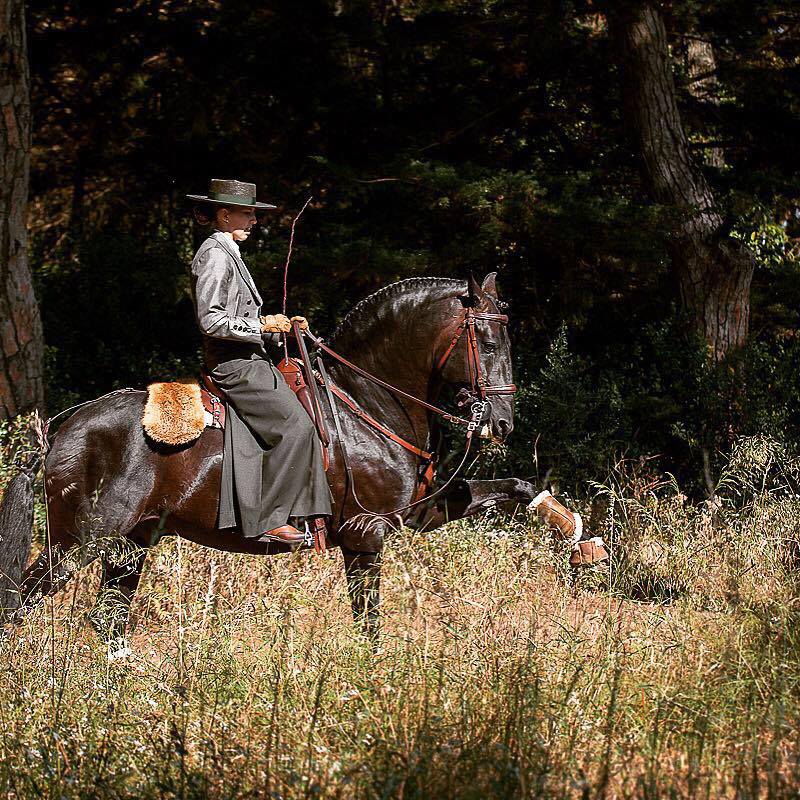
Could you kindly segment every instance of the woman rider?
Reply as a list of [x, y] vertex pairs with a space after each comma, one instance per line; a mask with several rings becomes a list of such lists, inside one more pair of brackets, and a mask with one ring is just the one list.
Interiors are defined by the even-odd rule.
[[278, 344], [281, 333], [291, 331], [291, 321], [297, 320], [302, 328], [309, 327], [304, 317], [287, 318], [281, 314], [260, 316], [262, 299], [240, 253], [238, 243], [246, 240], [256, 220], [255, 210], [277, 207], [256, 200], [256, 185], [235, 180], [213, 179], [208, 195], [186, 195], [198, 204], [194, 217], [215, 229], [196, 252], [191, 269], [192, 293], [202, 337], [205, 368], [228, 399], [218, 528], [238, 528], [244, 536], [259, 541], [294, 545], [308, 540], [308, 525], [318, 533], [325, 531], [325, 517], [331, 514], [330, 492], [324, 470], [322, 452], [313, 423], [268, 356], [264, 344]]

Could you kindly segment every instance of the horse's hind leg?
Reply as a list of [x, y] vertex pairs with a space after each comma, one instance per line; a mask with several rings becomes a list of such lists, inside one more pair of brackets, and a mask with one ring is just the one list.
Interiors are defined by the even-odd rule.
[[87, 617], [101, 639], [107, 643], [110, 658], [121, 658], [130, 654], [126, 638], [126, 633], [131, 603], [139, 583], [147, 549], [130, 542], [130, 546], [117, 553], [103, 555], [102, 562], [103, 570], [99, 592], [94, 607]]
[[8, 621], [18, 624], [46, 598], [58, 592], [81, 569], [90, 563], [99, 555], [93, 547], [69, 547], [60, 542], [55, 542], [41, 552], [37, 558], [24, 573], [20, 585], [20, 604], [10, 615]]
[[354, 619], [373, 645], [377, 644], [379, 632], [379, 616], [381, 552], [361, 553], [342, 548], [348, 587]]
[[[26, 570], [20, 583], [20, 605], [9, 617], [9, 621], [18, 624], [47, 597], [61, 590], [76, 573], [102, 555], [124, 549], [125, 542], [124, 535], [133, 528], [137, 511], [109, 493], [105, 497], [88, 499], [76, 508], [58, 496], [49, 498], [49, 541], [32, 565]], [[103, 531], [113, 531], [109, 536]]]

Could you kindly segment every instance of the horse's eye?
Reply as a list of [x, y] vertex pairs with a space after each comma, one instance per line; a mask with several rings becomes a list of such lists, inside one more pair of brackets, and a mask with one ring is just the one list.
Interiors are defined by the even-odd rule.
[[497, 351], [497, 344], [494, 342], [484, 342], [484, 348], [485, 352], [489, 353], [493, 353]]

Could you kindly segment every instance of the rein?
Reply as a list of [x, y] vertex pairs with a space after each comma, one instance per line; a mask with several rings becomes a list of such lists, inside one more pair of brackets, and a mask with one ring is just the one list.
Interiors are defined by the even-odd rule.
[[[469, 419], [448, 412], [379, 378], [338, 353], [309, 331], [301, 329], [298, 323], [293, 323], [294, 334], [297, 340], [309, 385], [315, 384], [315, 378], [303, 337], [308, 337], [318, 349], [368, 380], [440, 416], [444, 419], [466, 427], [466, 442], [463, 456], [450, 478], [437, 490], [389, 512], [376, 512], [364, 506], [357, 494], [354, 476], [334, 397], [338, 398], [365, 422], [428, 463], [428, 469], [432, 467], [435, 456], [406, 441], [369, 415], [330, 380], [321, 356], [316, 357], [319, 379], [325, 390], [330, 404], [347, 478], [356, 504], [365, 512], [378, 517], [391, 516], [410, 509], [440, 494], [452, 484], [467, 461], [475, 432], [487, 418], [487, 411], [490, 407], [489, 396], [512, 395], [517, 390], [514, 384], [488, 385], [481, 369], [480, 353], [475, 326], [476, 320], [493, 321], [503, 325], [508, 324], [508, 316], [504, 314], [476, 311], [467, 305], [447, 348], [436, 364], [436, 370], [442, 371], [465, 331], [467, 332], [467, 362], [470, 384], [467, 399], [458, 405], [465, 405], [471, 401]], [[423, 479], [423, 491], [428, 480]]]

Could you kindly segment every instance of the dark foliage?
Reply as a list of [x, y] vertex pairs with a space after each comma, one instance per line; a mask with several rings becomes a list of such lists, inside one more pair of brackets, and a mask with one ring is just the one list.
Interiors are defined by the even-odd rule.
[[[520, 396], [518, 429], [504, 468], [530, 476], [535, 441], [539, 473], [569, 484], [602, 476], [618, 456], [662, 454], [664, 466], [703, 487], [703, 452], [713, 461], [735, 433], [766, 429], [795, 440], [800, 436], [796, 380], [800, 348], [795, 337], [800, 289], [797, 262], [800, 81], [800, 15], [792, 3], [662, 3], [688, 135], [736, 237], [744, 239], [758, 256], [750, 346], [735, 365], [713, 368], [682, 326], [666, 247], [675, 211], [647, 201], [621, 114], [617, 58], [598, 4], [547, 0], [384, 2], [338, 0], [202, 3], [165, 0], [120, 4], [37, 1], [29, 6], [34, 115], [31, 221], [35, 244], [32, 260], [42, 301], [52, 409], [118, 386], [193, 371], [199, 356], [185, 271], [197, 238], [181, 196], [205, 188], [209, 177], [251, 178], [280, 209], [268, 218], [246, 254], [271, 311], [277, 311], [290, 222], [309, 194], [315, 198], [299, 225], [290, 281], [290, 311], [308, 315], [315, 328], [328, 333], [351, 303], [385, 283], [412, 275], [466, 276], [498, 269], [501, 294], [510, 302]], [[698, 95], [685, 55], [691, 39], [711, 43], [716, 60], [713, 94]], [[734, 380], [736, 403], [717, 403]], [[722, 149], [724, 164], [708, 156]]]

